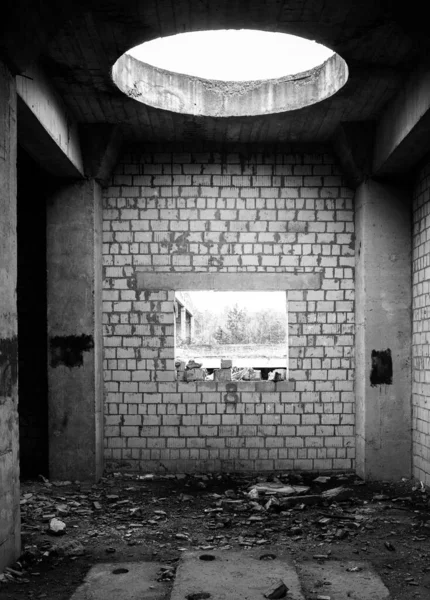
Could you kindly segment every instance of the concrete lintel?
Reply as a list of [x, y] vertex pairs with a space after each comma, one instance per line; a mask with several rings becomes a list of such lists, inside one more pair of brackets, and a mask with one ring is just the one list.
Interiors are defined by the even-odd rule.
[[288, 273], [208, 273], [184, 272], [180, 273], [158, 272], [148, 272], [137, 268], [137, 285], [140, 290], [204, 290], [227, 291], [271, 291], [317, 289], [321, 286], [322, 273], [302, 273], [298, 274]]
[[86, 176], [97, 180], [103, 186], [107, 185], [112, 171], [115, 166], [122, 147], [123, 137], [122, 130], [119, 125], [115, 125], [100, 123], [95, 124], [86, 124], [80, 126], [80, 133], [85, 172]]
[[22, 75], [17, 75], [18, 113], [18, 141], [36, 161], [46, 170], [60, 177], [83, 177], [84, 170], [77, 124], [71, 118], [62, 100], [51, 84], [40, 66], [33, 66]]
[[332, 141], [334, 150], [349, 185], [355, 188], [371, 173], [371, 161], [373, 146], [375, 123], [370, 122], [345, 122], [341, 123], [336, 130]]
[[414, 71], [407, 82], [386, 109], [381, 118], [376, 131], [373, 161], [373, 175], [378, 176], [386, 176], [398, 173], [405, 173], [413, 167], [430, 149], [430, 68], [426, 66], [421, 66]]

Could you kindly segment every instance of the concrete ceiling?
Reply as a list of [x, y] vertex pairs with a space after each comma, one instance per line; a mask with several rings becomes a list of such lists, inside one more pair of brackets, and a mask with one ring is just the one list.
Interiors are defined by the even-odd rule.
[[[66, 0], [61, 3], [51, 0], [35, 4], [20, 0], [8, 2], [0, 26], [0, 52], [16, 71], [24, 71], [35, 59], [39, 60], [67, 104], [72, 115], [80, 124], [103, 123], [120, 124], [127, 139], [157, 142], [209, 141], [237, 143], [274, 144], [297, 141], [304, 142], [328, 142], [341, 121], [376, 121], [389, 101], [400, 88], [416, 64], [430, 49], [425, 16], [420, 19], [409, 2], [407, 15], [404, 5], [398, 13], [392, 1], [362, 0], [182, 0], [95, 0], [91, 2]], [[318, 41], [340, 54], [347, 61], [350, 71], [349, 81], [336, 95], [315, 105], [295, 111], [264, 116], [219, 118], [182, 115], [148, 107], [122, 94], [111, 81], [110, 69], [119, 56], [131, 47], [153, 38], [189, 31], [223, 28], [239, 28], [260, 29], [290, 33]]]

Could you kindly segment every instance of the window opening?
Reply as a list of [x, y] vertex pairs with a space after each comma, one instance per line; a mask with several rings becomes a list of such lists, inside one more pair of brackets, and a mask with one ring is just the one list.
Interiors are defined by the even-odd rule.
[[175, 296], [175, 365], [178, 381], [257, 381], [261, 380], [280, 381], [288, 379], [288, 320], [286, 292], [228, 292], [206, 291], [176, 291]]

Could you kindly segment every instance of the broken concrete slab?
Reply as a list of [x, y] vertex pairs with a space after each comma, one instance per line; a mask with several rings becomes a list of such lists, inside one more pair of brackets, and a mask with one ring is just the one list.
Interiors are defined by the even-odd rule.
[[211, 600], [263, 600], [264, 594], [282, 581], [288, 589], [287, 600], [304, 600], [298, 576], [292, 560], [287, 556], [266, 549], [258, 551], [230, 551], [188, 552], [183, 554], [176, 576], [170, 600], [191, 600], [199, 598], [207, 598]]
[[279, 483], [273, 483], [269, 482], [267, 483], [260, 483], [254, 484], [248, 492], [248, 496], [252, 499], [257, 498], [261, 495], [273, 495], [288, 496], [306, 494], [310, 490], [309, 486], [296, 486], [286, 485]]
[[323, 562], [305, 562], [298, 565], [299, 574], [305, 593], [311, 597], [326, 596], [333, 600], [389, 600], [390, 596], [389, 592], [378, 575], [374, 571], [370, 563], [363, 561], [341, 561], [327, 560]]
[[90, 569], [83, 583], [75, 592], [70, 600], [160, 600], [166, 597], [166, 584], [158, 581], [158, 574], [165, 565], [153, 562], [129, 563], [104, 563], [96, 565]]

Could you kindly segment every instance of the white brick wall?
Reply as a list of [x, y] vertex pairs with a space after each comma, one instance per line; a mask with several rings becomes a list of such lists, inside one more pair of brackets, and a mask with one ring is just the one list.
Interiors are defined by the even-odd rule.
[[[354, 468], [354, 222], [351, 190], [345, 187], [332, 157], [326, 153], [308, 155], [300, 152], [273, 155], [257, 154], [249, 155], [209, 153], [158, 153], [149, 151], [126, 154], [113, 174], [111, 186], [105, 191], [104, 226], [104, 311], [106, 416], [105, 448], [107, 465], [113, 468], [172, 471], [196, 470], [349, 469]], [[322, 273], [322, 289], [289, 292], [290, 382], [241, 382], [228, 394], [225, 384], [212, 382], [176, 383], [174, 367], [173, 292], [137, 291], [135, 267], [143, 267], [151, 271]]]
[[413, 470], [416, 478], [430, 485], [430, 339], [429, 335], [430, 295], [430, 162], [418, 174], [415, 189], [413, 211], [413, 342], [412, 353], [413, 361], [412, 386]]

